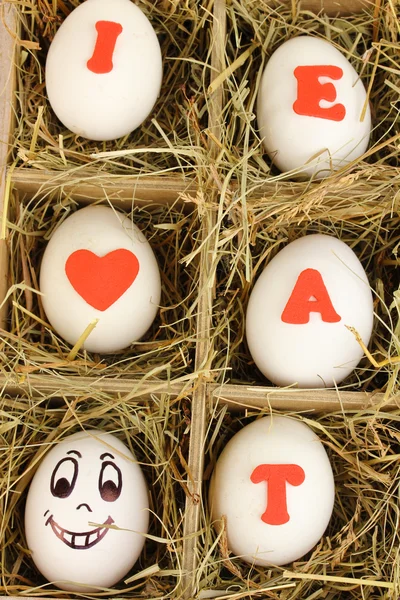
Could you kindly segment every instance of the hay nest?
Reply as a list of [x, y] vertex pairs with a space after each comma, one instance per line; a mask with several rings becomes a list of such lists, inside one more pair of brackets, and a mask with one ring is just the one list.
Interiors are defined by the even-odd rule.
[[[399, 474], [398, 464], [399, 434], [399, 411], [389, 414], [378, 411], [361, 411], [350, 414], [312, 415], [286, 414], [294, 419], [301, 420], [313, 429], [320, 438], [328, 452], [335, 479], [335, 504], [330, 524], [318, 545], [303, 558], [285, 567], [266, 568], [250, 565], [231, 555], [227, 546], [225, 529], [217, 536], [213, 528], [208, 526], [210, 519], [208, 504], [206, 499], [203, 520], [205, 528], [198, 547], [200, 564], [196, 576], [197, 589], [202, 600], [215, 597], [233, 600], [244, 598], [269, 598], [277, 600], [329, 599], [342, 600], [378, 599], [394, 600], [399, 597], [400, 577], [398, 565], [399, 535], [398, 521], [399, 517], [398, 498]], [[250, 410], [241, 416], [233, 416], [222, 406], [209, 412], [209, 435], [206, 447], [205, 499], [207, 495], [209, 477], [218, 455], [235, 432], [258, 417], [272, 414], [268, 411], [261, 411], [256, 414]]]
[[116, 354], [103, 356], [88, 353], [82, 349], [71, 354], [71, 347], [59, 337], [49, 324], [41, 305], [38, 283], [41, 259], [48, 240], [55, 228], [78, 207], [76, 203], [59, 192], [21, 203], [17, 194], [13, 195], [9, 205], [10, 233], [9, 237], [10, 257], [10, 285], [8, 297], [11, 308], [8, 331], [3, 334], [0, 347], [2, 374], [13, 372], [25, 375], [32, 373], [51, 373], [56, 370], [65, 374], [120, 378], [125, 377], [141, 378], [176, 379], [188, 377], [193, 371], [195, 340], [195, 327], [194, 316], [196, 312], [197, 294], [198, 265], [194, 262], [188, 266], [182, 265], [182, 259], [193, 250], [199, 235], [198, 231], [199, 225], [196, 212], [184, 211], [184, 206], [153, 205], [138, 207], [132, 202], [128, 214], [146, 236], [157, 258], [162, 281], [162, 295], [160, 309], [152, 326], [144, 338]]
[[[201, 135], [207, 124], [207, 107], [205, 99], [205, 87], [209, 76], [210, 32], [207, 24], [211, 17], [212, 1], [200, 3], [192, 0], [183, 4], [172, 0], [161, 0], [157, 2], [142, 1], [138, 4], [150, 21], [159, 39], [163, 58], [163, 81], [159, 98], [149, 117], [136, 131], [116, 141], [96, 142], [84, 139], [67, 130], [54, 115], [46, 96], [44, 69], [48, 48], [60, 24], [81, 1], [43, 0], [39, 2], [13, 2], [17, 6], [21, 30], [21, 49], [17, 66], [18, 100], [18, 121], [15, 133], [14, 155], [17, 166], [30, 166], [41, 169], [70, 171], [84, 169], [86, 174], [94, 176], [100, 167], [113, 174], [128, 175], [151, 174], [159, 176], [167, 173], [194, 174], [201, 152]], [[111, 152], [117, 156], [98, 159], [92, 155]]]
[[8, 416], [1, 429], [1, 526], [1, 593], [5, 595], [25, 595], [59, 597], [70, 597], [72, 593], [64, 592], [47, 582], [34, 568], [24, 535], [24, 506], [27, 489], [39, 461], [58, 441], [78, 431], [96, 429], [112, 433], [121, 439], [134, 453], [143, 470], [150, 493], [150, 526], [143, 553], [132, 570], [115, 589], [101, 589], [93, 596], [108, 597], [124, 595], [134, 598], [176, 598], [181, 581], [182, 527], [186, 489], [190, 412], [190, 401], [183, 397], [179, 403], [167, 394], [156, 395], [147, 404], [105, 394], [97, 394], [96, 398], [77, 396], [74, 400], [63, 398], [50, 402], [41, 402], [24, 397], [10, 398], [4, 395], [0, 402], [0, 414]]

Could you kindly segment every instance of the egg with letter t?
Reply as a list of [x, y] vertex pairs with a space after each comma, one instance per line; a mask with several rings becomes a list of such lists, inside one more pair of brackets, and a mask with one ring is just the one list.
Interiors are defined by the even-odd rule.
[[157, 313], [161, 291], [160, 274], [154, 253], [144, 235], [127, 215], [106, 206], [90, 206], [74, 212], [55, 230], [44, 252], [40, 273], [40, 288], [42, 304], [48, 319], [56, 331], [73, 346], [92, 323], [97, 323], [83, 344], [85, 350], [101, 353], [110, 353], [121, 350], [144, 335], [151, 325]]
[[152, 25], [137, 5], [132, 0], [86, 0], [71, 12], [59, 28], [49, 49], [46, 64], [46, 88], [51, 107], [62, 123], [73, 132], [83, 137], [101, 141], [117, 139], [128, 134], [139, 126], [149, 115], [160, 92], [162, 76], [162, 60], [160, 46]]
[[294, 170], [299, 177], [319, 179], [325, 177], [361, 156], [367, 148], [371, 129], [371, 117], [365, 89], [359, 75], [344, 55], [328, 42], [311, 36], [300, 36], [284, 42], [271, 56], [262, 75], [257, 100], [257, 119], [261, 138], [266, 150], [275, 164], [283, 172]]
[[331, 387], [339, 383], [353, 371], [364, 354], [362, 349], [348, 327], [356, 328], [366, 346], [369, 342], [373, 324], [373, 299], [367, 276], [357, 256], [348, 245], [333, 236], [314, 234], [302, 237], [290, 243], [268, 263], [256, 282], [249, 298], [246, 317], [246, 338], [251, 355], [259, 370], [271, 381], [280, 386], [296, 386], [304, 388]]
[[249, 563], [263, 566], [287, 564], [302, 557], [318, 543], [330, 520], [334, 503], [334, 479], [329, 459], [319, 439], [308, 426], [301, 422], [280, 416], [261, 418], [244, 427], [228, 442], [217, 461], [212, 477], [209, 494], [211, 517], [218, 531], [222, 524], [222, 517], [226, 517], [226, 531], [228, 547], [237, 556]]
[[137, 560], [142, 550], [148, 528], [149, 513], [148, 492], [144, 477], [135, 457], [121, 441], [113, 435], [96, 430], [89, 430], [66, 437], [46, 454], [32, 480], [27, 497], [25, 512], [25, 530], [27, 543], [36, 567], [50, 581], [62, 589], [83, 592], [95, 591], [98, 587], [111, 587], [127, 574]]

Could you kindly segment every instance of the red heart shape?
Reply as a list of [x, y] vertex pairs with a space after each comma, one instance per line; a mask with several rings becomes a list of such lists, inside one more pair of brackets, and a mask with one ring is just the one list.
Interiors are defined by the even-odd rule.
[[65, 265], [65, 272], [71, 284], [77, 293], [90, 305], [99, 311], [105, 311], [122, 296], [135, 280], [139, 271], [139, 261], [133, 253], [125, 249], [117, 249], [101, 257], [88, 250], [83, 249], [73, 252], [68, 258]]

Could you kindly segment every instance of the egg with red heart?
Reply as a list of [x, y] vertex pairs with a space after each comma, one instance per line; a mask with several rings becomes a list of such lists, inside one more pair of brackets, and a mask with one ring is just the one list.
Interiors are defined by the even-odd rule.
[[77, 211], [69, 217], [56, 229], [47, 246], [43, 256], [40, 275], [40, 289], [43, 308], [50, 323], [59, 335], [72, 345], [89, 332], [82, 346], [89, 352], [110, 353], [121, 350], [142, 337], [150, 327], [157, 313], [161, 292], [160, 274], [155, 256], [145, 236], [127, 215], [106, 206], [90, 206]]
[[133, 453], [114, 435], [96, 430], [87, 430], [68, 436], [50, 450], [40, 464], [30, 485], [25, 508], [25, 530], [27, 543], [35, 565], [44, 576], [62, 589], [86, 592], [94, 591], [99, 587], [111, 587], [127, 574], [137, 560], [142, 550], [148, 528], [149, 514], [148, 489], [141, 469]]

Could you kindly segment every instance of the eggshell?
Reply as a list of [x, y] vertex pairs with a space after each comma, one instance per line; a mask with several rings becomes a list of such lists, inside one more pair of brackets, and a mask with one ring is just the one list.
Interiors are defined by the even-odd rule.
[[160, 299], [161, 287], [159, 271], [153, 251], [144, 236], [126, 215], [105, 206], [89, 206], [78, 211], [69, 217], [56, 229], [47, 246], [43, 256], [40, 275], [40, 288], [43, 307], [50, 323], [59, 334], [73, 346], [91, 322], [98, 318], [98, 323], [85, 342], [83, 347], [91, 352], [108, 353], [120, 350], [142, 337], [151, 325], [156, 315]]
[[363, 352], [353, 335], [346, 326], [354, 326], [368, 346], [373, 324], [373, 300], [367, 277], [361, 264], [352, 250], [343, 242], [331, 236], [317, 234], [303, 237], [289, 244], [274, 257], [259, 277], [250, 295], [246, 319], [246, 334], [248, 346], [255, 363], [263, 374], [274, 383], [281, 386], [296, 384], [300, 387], [318, 387], [331, 386], [340, 382], [351, 373], [363, 356]]
[[[257, 100], [257, 119], [261, 138], [266, 150], [277, 166], [283, 172], [299, 169], [299, 175], [306, 177], [323, 178], [362, 155], [367, 148], [371, 129], [371, 116], [364, 86], [356, 71], [344, 56], [328, 42], [308, 36], [300, 36], [283, 43], [271, 56], [262, 75]], [[366, 110], [363, 120], [361, 115], [366, 105]]]
[[157, 37], [150, 22], [140, 9], [130, 0], [87, 0], [70, 13], [57, 32], [49, 50], [46, 63], [46, 90], [51, 105], [57, 116], [68, 129], [81, 136], [95, 140], [112, 140], [128, 134], [139, 126], [150, 113], [160, 92], [162, 73], [162, 57]]
[[88, 592], [100, 586], [111, 587], [127, 574], [138, 559], [144, 544], [149, 518], [148, 490], [141, 470], [134, 456], [122, 442], [112, 434], [91, 430], [69, 436], [51, 449], [40, 464], [31, 483], [27, 498], [25, 512], [25, 530], [28, 547], [32, 553], [32, 558], [40, 572], [50, 581], [65, 590]]
[[334, 481], [329, 459], [318, 437], [304, 423], [279, 416], [260, 418], [243, 428], [228, 442], [218, 460], [213, 473], [209, 496], [212, 518], [219, 529], [222, 517], [226, 516], [226, 528], [228, 547], [233, 553], [247, 562], [259, 565], [283, 565], [300, 558], [317, 544], [326, 529], [332, 513], [334, 501]]

